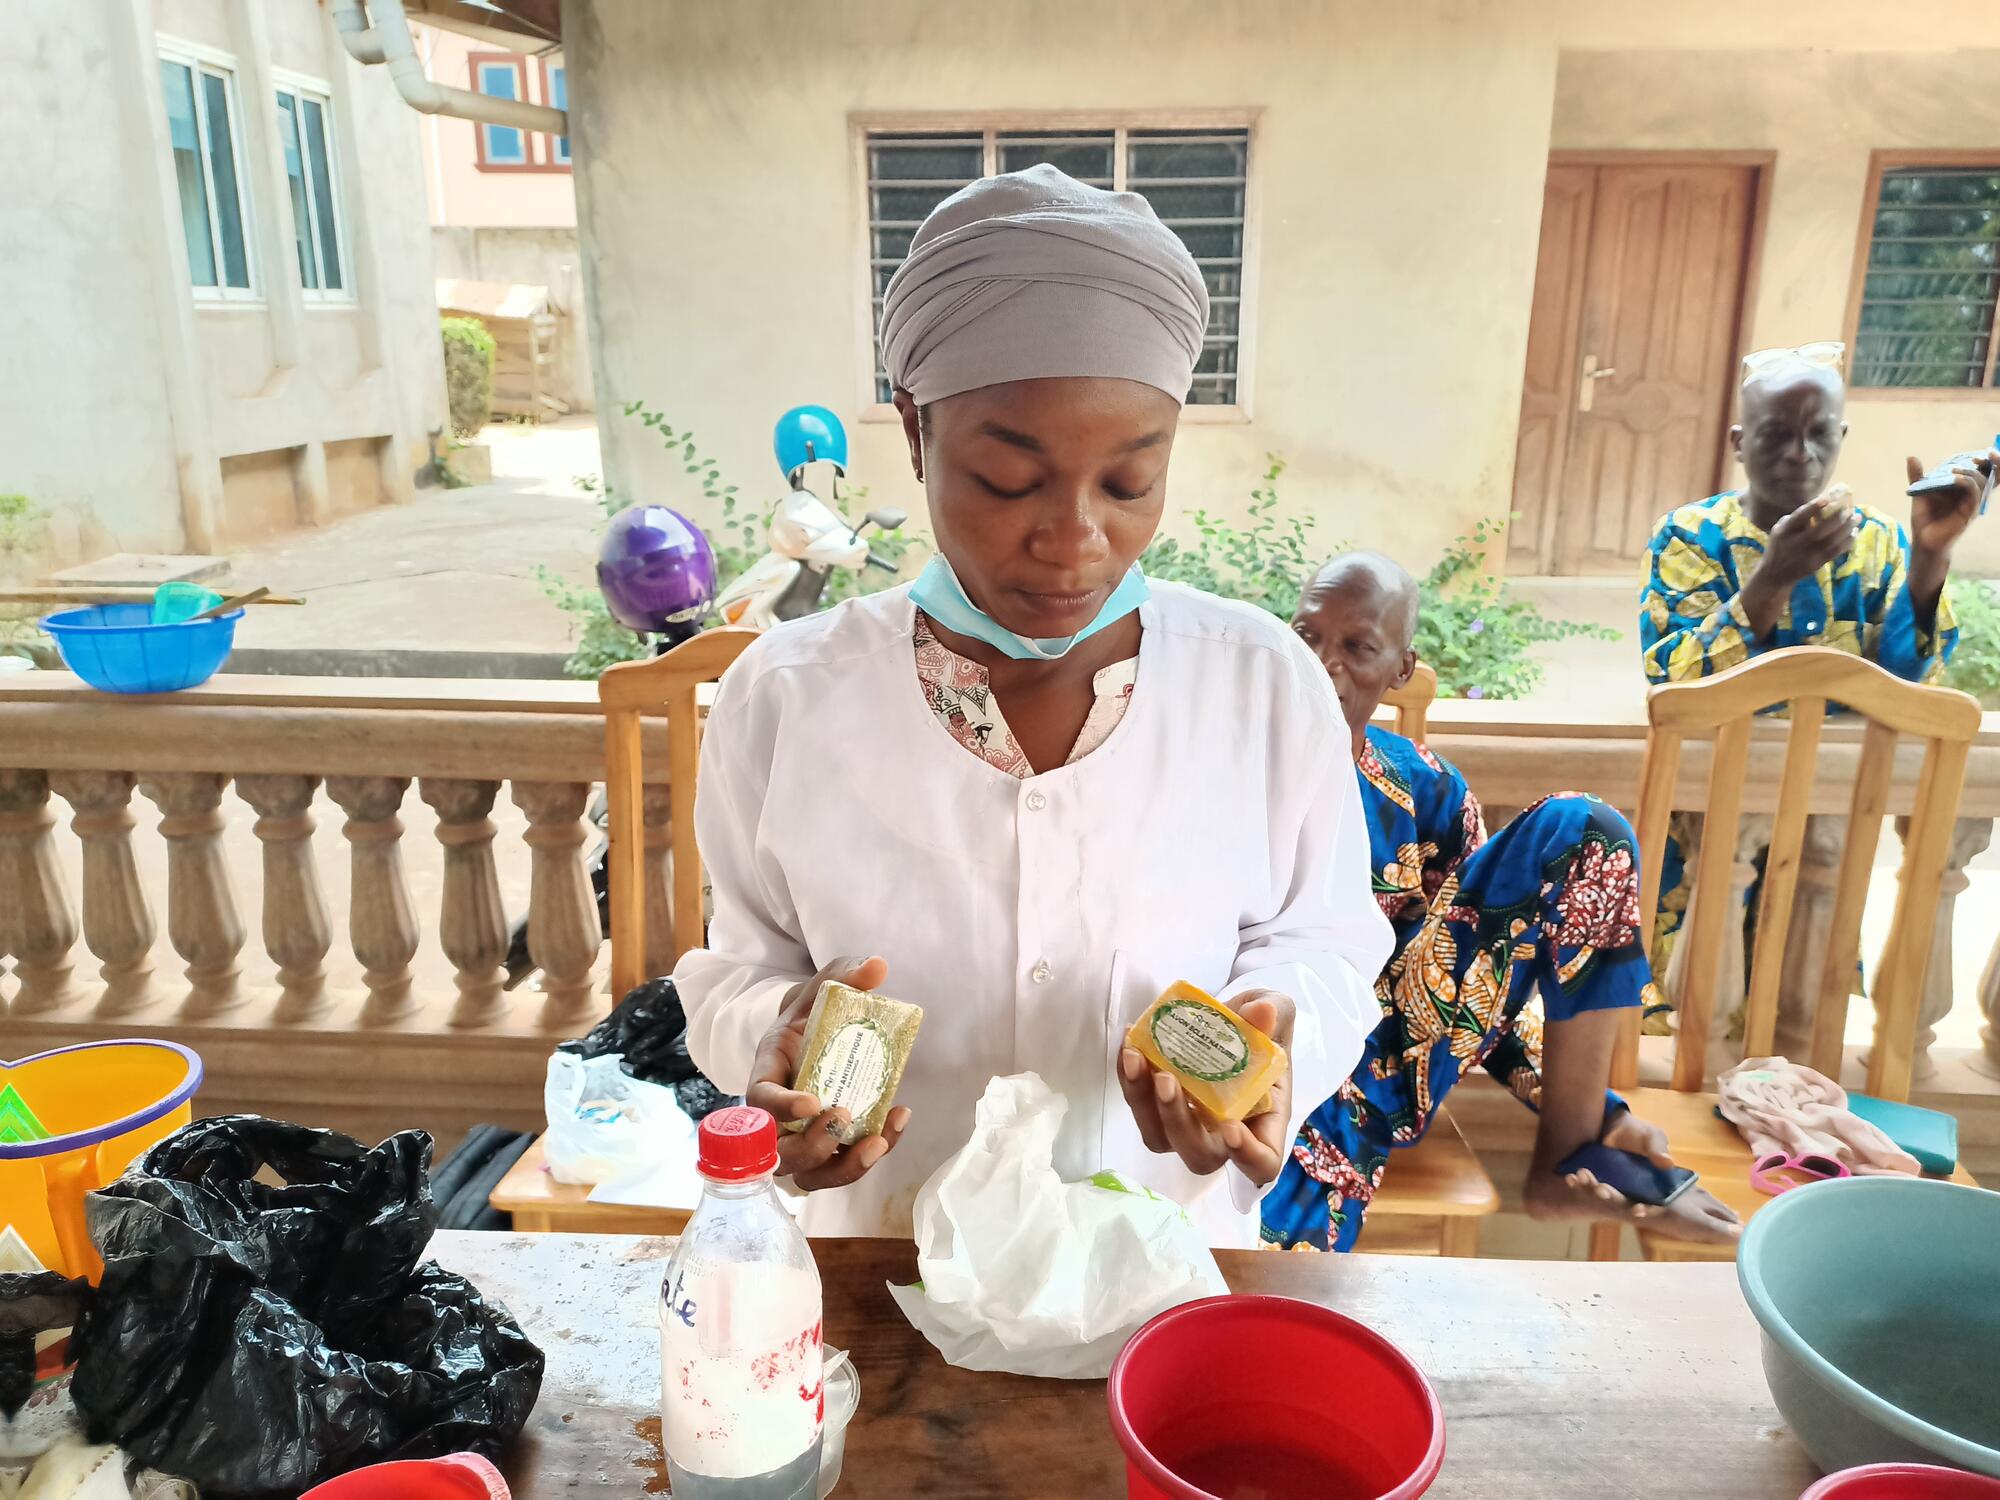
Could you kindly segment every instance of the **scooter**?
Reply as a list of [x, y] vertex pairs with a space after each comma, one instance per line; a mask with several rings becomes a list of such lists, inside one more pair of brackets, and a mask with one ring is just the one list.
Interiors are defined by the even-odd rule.
[[830, 493], [837, 504], [847, 456], [846, 435], [837, 417], [824, 407], [800, 407], [786, 413], [777, 424], [773, 445], [790, 488], [774, 508], [768, 528], [769, 552], [721, 593], [713, 606], [724, 624], [762, 630], [818, 611], [833, 569], [858, 572], [870, 566], [894, 573], [897, 564], [873, 551], [863, 533], [872, 527], [885, 534], [899, 529], [908, 517], [898, 509], [871, 510], [858, 528], [805, 486], [806, 472], [815, 461], [833, 464]]

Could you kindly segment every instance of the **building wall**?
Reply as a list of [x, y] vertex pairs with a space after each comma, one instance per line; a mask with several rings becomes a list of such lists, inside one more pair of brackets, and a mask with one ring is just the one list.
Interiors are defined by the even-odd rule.
[[[1819, 337], [1840, 326], [1867, 145], [2000, 143], [1983, 112], [1953, 122], [1930, 100], [1980, 91], [1938, 86], [1939, 66], [1976, 81], [1985, 58], [1925, 54], [1939, 36], [2000, 46], [1995, 13], [1981, 0], [1844, 0], [1609, 6], [1590, 0], [1235, 0], [1004, 0], [974, 8], [901, 0], [840, 0], [803, 10], [779, 0], [570, 0], [565, 16], [580, 228], [597, 338], [596, 384], [606, 405], [641, 398], [692, 431], [751, 494], [777, 486], [767, 453], [770, 422], [790, 404], [822, 400], [852, 419], [863, 414], [868, 313], [861, 268], [864, 186], [852, 121], [857, 113], [1051, 111], [1255, 110], [1250, 258], [1256, 280], [1248, 409], [1230, 423], [1191, 413], [1177, 442], [1169, 511], [1240, 506], [1269, 451], [1290, 462], [1280, 493], [1318, 517], [1322, 539], [1381, 545], [1422, 564], [1475, 519], [1507, 513], [1542, 187], [1553, 122], [1561, 145], [1779, 147], [1778, 193], [1753, 337]], [[1887, 403], [1857, 401], [1854, 473], [1876, 489], [1884, 442], [1958, 447], [1962, 408], [1921, 401], [1863, 431]], [[607, 422], [607, 475], [630, 494], [689, 503], [682, 467], [634, 423]], [[922, 508], [894, 427], [855, 422], [856, 473], [883, 502]], [[1828, 49], [1801, 70], [1800, 35]]]
[[[1988, 78], [2000, 67], [2000, 51], [1844, 55], [1819, 51], [1565, 54], [1559, 67], [1551, 145], [1559, 149], [1775, 150], [1767, 224], [1746, 332], [1751, 349], [1844, 337], [1872, 151], [1911, 148], [2000, 148], [2000, 97], [1992, 89], [1944, 87], [1945, 77]], [[1927, 462], [1986, 443], [2000, 428], [2000, 390], [1923, 397], [1854, 390], [1849, 399], [1850, 433], [1839, 471], [1862, 499], [1904, 515], [1905, 455]], [[1977, 525], [1962, 545], [1961, 566], [2000, 574], [2000, 529]], [[1990, 43], [1998, 27], [1991, 20], [1983, 27]]]
[[[575, 194], [570, 171], [483, 170], [478, 161], [473, 122], [436, 115], [424, 117], [422, 124], [425, 180], [432, 225], [463, 227], [575, 227]], [[471, 60], [474, 54], [492, 54], [490, 46], [460, 34], [422, 25], [416, 28], [427, 74], [436, 81], [460, 88], [475, 88]], [[528, 56], [524, 70], [529, 101], [549, 104], [544, 64], [561, 62], [560, 52], [541, 58]], [[539, 160], [547, 161], [547, 140], [537, 139], [532, 147]]]
[[[340, 49], [325, 10], [308, 0], [31, 0], [9, 18], [20, 47], [0, 52], [0, 121], [18, 113], [16, 138], [49, 142], [50, 153], [9, 153], [0, 169], [0, 262], [16, 292], [11, 310], [31, 358], [5, 360], [0, 377], [7, 440], [0, 442], [0, 490], [21, 490], [53, 510], [60, 552], [215, 550], [338, 512], [352, 500], [324, 464], [327, 444], [365, 439], [380, 456], [374, 493], [407, 499], [445, 408], [415, 118], [380, 72], [359, 70]], [[224, 306], [198, 304], [191, 289], [160, 82], [158, 35], [211, 48], [232, 60], [246, 227], [258, 296]], [[353, 300], [310, 305], [302, 298], [273, 94], [274, 68], [324, 84], [333, 108], [332, 143]]]
[[[750, 494], [779, 483], [769, 456], [770, 423], [789, 405], [816, 400], [852, 416], [864, 403], [868, 306], [862, 293], [863, 188], [850, 111], [1257, 110], [1250, 255], [1258, 282], [1251, 420], [1185, 423], [1174, 456], [1170, 510], [1240, 504], [1272, 449], [1292, 464], [1282, 491], [1320, 516], [1325, 535], [1434, 550], [1467, 513], [1504, 509], [1515, 421], [1555, 62], [1553, 50], [1495, 21], [1464, 25], [1458, 12], [1498, 17], [1498, 8], [1402, 4], [1389, 14], [1364, 0], [1312, 5], [1187, 0], [939, 6], [920, 0], [845, 0], [804, 10], [772, 0], [742, 0], [729, 7], [580, 0], [565, 11], [582, 232], [596, 320], [600, 401], [643, 399], [694, 432]], [[680, 468], [635, 423], [607, 422], [604, 447], [614, 483], [652, 499], [688, 498]], [[897, 428], [877, 421], [855, 431], [856, 473], [881, 501], [922, 508]], [[1476, 226], [1476, 253], [1460, 231], [1439, 233], [1435, 210], [1447, 182], [1458, 226]]]
[[580, 251], [575, 227], [507, 227], [435, 226], [431, 232], [437, 278], [546, 286], [557, 321], [557, 342], [552, 393], [578, 412], [593, 409], [588, 319], [585, 315]]

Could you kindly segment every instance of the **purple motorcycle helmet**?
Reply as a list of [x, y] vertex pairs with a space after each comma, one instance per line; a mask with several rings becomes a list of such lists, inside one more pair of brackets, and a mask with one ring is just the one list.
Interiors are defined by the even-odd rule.
[[613, 516], [600, 548], [597, 572], [600, 591], [614, 620], [635, 632], [684, 639], [696, 633], [717, 591], [717, 568], [711, 544], [702, 531], [678, 512], [660, 505], [634, 505]]

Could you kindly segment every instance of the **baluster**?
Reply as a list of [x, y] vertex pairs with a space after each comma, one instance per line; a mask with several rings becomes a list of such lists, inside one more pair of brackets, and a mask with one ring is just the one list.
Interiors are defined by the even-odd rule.
[[335, 776], [327, 778], [328, 793], [346, 814], [343, 832], [351, 847], [350, 941], [370, 994], [361, 1014], [362, 1026], [382, 1026], [413, 1013], [411, 964], [420, 942], [420, 930], [403, 869], [400, 843], [403, 827], [399, 812], [409, 785], [408, 778]]
[[101, 989], [94, 1013], [104, 1019], [126, 1015], [145, 1007], [152, 999], [152, 950], [156, 934], [153, 915], [136, 868], [131, 837], [135, 820], [129, 803], [136, 778], [126, 772], [84, 771], [52, 773], [50, 787], [72, 807], [72, 828], [82, 844], [82, 922], [85, 944], [100, 962]]
[[585, 783], [551, 782], [515, 782], [511, 796], [530, 821], [525, 838], [532, 852], [532, 869], [529, 941], [531, 957], [542, 971], [544, 996], [543, 1022], [551, 1029], [569, 1029], [592, 1012], [591, 970], [603, 938], [594, 896], [581, 853], [588, 832], [582, 819], [591, 787]]
[[50, 788], [47, 776], [38, 770], [0, 770], [0, 955], [13, 954], [18, 987], [11, 1009], [16, 1016], [57, 1010], [74, 1000], [71, 953], [77, 938], [77, 922], [55, 853], [52, 835], [55, 819], [49, 804]]
[[331, 945], [330, 923], [317, 872], [312, 842], [315, 824], [309, 810], [320, 779], [310, 775], [272, 774], [237, 777], [237, 791], [259, 816], [253, 828], [261, 844], [263, 880], [262, 934], [265, 950], [276, 963], [281, 992], [274, 1019], [285, 1024], [307, 1021], [329, 1008], [324, 961]]
[[437, 838], [444, 849], [445, 864], [440, 919], [441, 946], [454, 965], [459, 996], [449, 1019], [453, 1027], [479, 1027], [495, 1024], [503, 1015], [502, 988], [510, 932], [501, 898], [493, 848], [496, 829], [490, 815], [499, 789], [496, 782], [425, 778], [420, 783], [420, 795], [438, 814]]
[[1837, 814], [1814, 814], [1806, 817], [1792, 910], [1786, 934], [1786, 961], [1780, 975], [1774, 1046], [1779, 1055], [1802, 1062], [1810, 1057], [1823, 957], [1830, 942], [1840, 862], [1847, 841], [1849, 817]]
[[[1913, 1053], [1912, 1082], [1922, 1082], [1935, 1076], [1939, 1068], [1929, 1052], [1936, 1039], [1936, 1026], [1951, 1010], [1954, 997], [1953, 972], [1953, 930], [1956, 899], [1971, 885], [1965, 867], [1990, 845], [1994, 829], [1993, 819], [1961, 818], [1956, 821], [1942, 881], [1921, 999]], [[1897, 819], [1898, 839], [1905, 835], [1908, 819]], [[1981, 996], [1986, 994], [1986, 981], [1982, 975]], [[1885, 968], [1889, 959], [1885, 951], [1880, 963]], [[1987, 1011], [1990, 1033], [1992, 1011]]]
[[[649, 978], [668, 974], [673, 966], [675, 932], [672, 912], [669, 858], [671, 832], [669, 787], [649, 785], [643, 789], [644, 852], [646, 931], [645, 971]], [[614, 1002], [624, 997], [612, 996]]]
[[219, 810], [227, 775], [197, 772], [154, 774], [139, 782], [141, 791], [161, 809], [160, 830], [168, 845], [168, 932], [171, 943], [184, 962], [189, 989], [180, 1011], [189, 1020], [205, 1019], [240, 1004], [238, 957], [246, 936], [228, 876], [221, 843], [224, 821]]
[[1978, 981], [1977, 1002], [1985, 1019], [1981, 1031], [1981, 1050], [1970, 1057], [1969, 1063], [1977, 1071], [1989, 1077], [2000, 1079], [2000, 937], [1996, 939]]

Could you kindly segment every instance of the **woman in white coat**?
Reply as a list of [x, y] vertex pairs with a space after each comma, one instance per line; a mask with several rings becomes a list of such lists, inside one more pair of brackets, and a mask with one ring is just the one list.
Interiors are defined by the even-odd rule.
[[[696, 821], [715, 901], [709, 943], [677, 968], [693, 1058], [716, 1083], [808, 1129], [781, 1138], [781, 1171], [809, 1194], [804, 1223], [815, 1234], [909, 1234], [916, 1190], [970, 1135], [974, 1107], [990, 1077], [1033, 1070], [1068, 1101], [1055, 1164], [1066, 1179], [1108, 1167], [1181, 1203], [1219, 1246], [1255, 1243], [1257, 1198], [1278, 1173], [1307, 1109], [1336, 1091], [1380, 1016], [1371, 990], [1392, 938], [1372, 896], [1349, 738], [1324, 671], [1281, 622], [1248, 607], [1143, 579], [1135, 564], [1161, 521], [1177, 420], [1207, 324], [1207, 288], [1187, 251], [1140, 198], [1091, 189], [1047, 167], [975, 183], [932, 213], [886, 293], [883, 351], [939, 550], [918, 582], [784, 627], [757, 643], [725, 677], [705, 733]], [[811, 1000], [828, 976], [922, 1005], [926, 1016], [885, 1132], [841, 1147], [838, 1114], [789, 1086]], [[1175, 979], [1203, 986], [1286, 1047], [1291, 1069], [1261, 1115], [1218, 1125], [1121, 1041], [1129, 1024]]]

